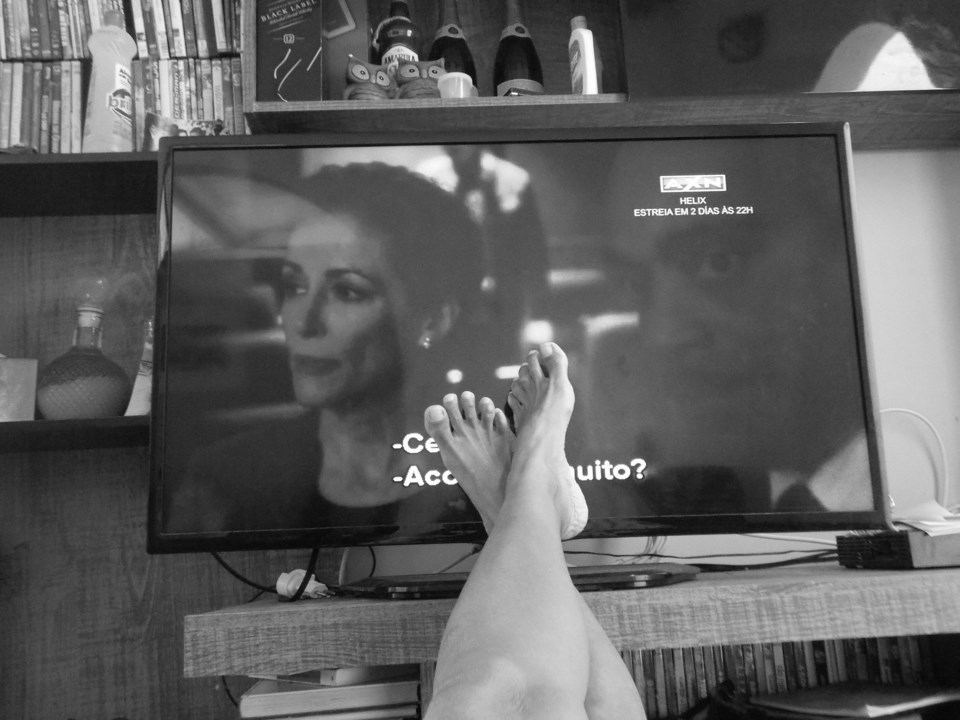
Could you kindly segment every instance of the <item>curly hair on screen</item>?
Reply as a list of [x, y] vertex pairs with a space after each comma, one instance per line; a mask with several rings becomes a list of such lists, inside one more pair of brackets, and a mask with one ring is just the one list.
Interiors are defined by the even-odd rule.
[[381, 238], [413, 304], [420, 309], [429, 308], [454, 298], [463, 310], [469, 310], [479, 299], [482, 276], [482, 241], [479, 229], [460, 200], [430, 180], [404, 167], [380, 162], [366, 162], [341, 165], [327, 165], [298, 185], [298, 193], [325, 212], [352, 217], [373, 234]]

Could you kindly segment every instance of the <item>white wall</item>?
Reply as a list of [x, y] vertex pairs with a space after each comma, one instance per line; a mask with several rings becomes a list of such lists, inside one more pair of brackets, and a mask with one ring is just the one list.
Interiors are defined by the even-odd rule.
[[[960, 149], [947, 152], [874, 152], [855, 155], [855, 175], [867, 316], [870, 324], [880, 408], [904, 407], [923, 414], [936, 428], [943, 441], [951, 474], [948, 480], [948, 503], [960, 503], [960, 416], [960, 176]], [[881, 426], [884, 434], [885, 462], [890, 492], [899, 510], [933, 496], [934, 468], [939, 466], [939, 453], [932, 432], [908, 415], [883, 414]]]
[[[854, 174], [863, 289], [879, 409], [904, 408], [923, 416], [934, 425], [943, 442], [951, 475], [947, 478], [949, 504], [960, 503], [960, 285], [960, 149], [947, 151], [894, 151], [854, 153]], [[884, 413], [880, 416], [889, 493], [900, 511], [927, 499], [936, 499], [935, 479], [942, 470], [935, 436], [922, 421], [906, 413]], [[717, 537], [680, 537], [668, 539], [663, 552], [684, 556], [708, 553], [756, 553], [811, 546], [792, 541], [723, 536]], [[468, 546], [377, 549], [377, 574], [440, 570], [461, 555]], [[610, 541], [574, 541], [570, 549], [594, 549], [609, 552], [638, 552], [645, 546], [645, 538]], [[350, 565], [350, 576], [367, 574], [368, 552], [354, 552]], [[805, 537], [830, 540], [834, 534], [819, 532]], [[590, 558], [574, 559], [577, 564], [590, 564]]]

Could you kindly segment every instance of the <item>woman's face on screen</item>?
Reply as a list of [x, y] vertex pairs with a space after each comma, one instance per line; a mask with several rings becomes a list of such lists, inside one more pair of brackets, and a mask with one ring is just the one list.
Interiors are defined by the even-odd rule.
[[397, 275], [393, 272], [381, 236], [366, 229], [353, 218], [316, 211], [296, 227], [290, 239], [282, 275], [283, 294], [282, 317], [296, 397], [301, 404], [310, 407], [341, 407], [376, 402], [396, 390], [403, 379], [402, 343], [407, 335], [399, 319], [408, 316], [406, 294]]

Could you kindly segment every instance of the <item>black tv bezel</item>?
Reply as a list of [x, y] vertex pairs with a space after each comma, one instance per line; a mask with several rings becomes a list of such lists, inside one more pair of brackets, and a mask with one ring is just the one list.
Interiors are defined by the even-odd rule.
[[[890, 528], [886, 477], [884, 473], [877, 399], [859, 270], [853, 198], [852, 153], [849, 124], [842, 122], [712, 125], [527, 129], [523, 128], [494, 128], [428, 131], [386, 131], [382, 133], [350, 133], [316, 132], [300, 134], [161, 138], [158, 156], [158, 236], [161, 260], [168, 251], [174, 165], [177, 155], [191, 150], [426, 145], [459, 144], [576, 142], [634, 140], [716, 139], [754, 137], [830, 137], [835, 144], [857, 347], [873, 505], [871, 510], [846, 511], [745, 513], [706, 515], [678, 515], [625, 519], [604, 519], [603, 529], [590, 526], [578, 537], [592, 539], [660, 536], [829, 531]], [[165, 262], [158, 266], [157, 287], [154, 380], [152, 394], [147, 551], [152, 554], [382, 545], [408, 545], [481, 542], [487, 537], [480, 522], [399, 526], [392, 535], [371, 540], [369, 534], [347, 528], [252, 530], [185, 534], [163, 533], [160, 510], [163, 506], [164, 394], [166, 379], [164, 357], [167, 326], [168, 281]]]

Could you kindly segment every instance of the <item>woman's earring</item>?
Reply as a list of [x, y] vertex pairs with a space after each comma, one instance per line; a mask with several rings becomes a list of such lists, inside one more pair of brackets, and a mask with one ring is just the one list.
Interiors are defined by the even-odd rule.
[[432, 343], [432, 336], [428, 333], [424, 333], [421, 337], [419, 341], [419, 347], [425, 350], [430, 350]]

